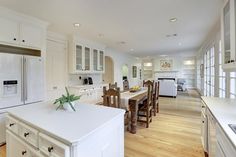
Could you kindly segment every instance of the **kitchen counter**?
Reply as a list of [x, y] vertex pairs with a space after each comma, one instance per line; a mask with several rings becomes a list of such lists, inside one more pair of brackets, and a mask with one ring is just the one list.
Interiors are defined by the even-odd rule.
[[92, 85], [72, 85], [68, 87], [71, 88], [75, 88], [79, 89], [90, 88], [94, 88], [99, 87], [108, 86], [108, 84], [94, 84]]
[[231, 142], [234, 146], [236, 149], [236, 135], [231, 129], [228, 125], [229, 124], [236, 124], [236, 99], [217, 98], [215, 97], [202, 97], [202, 99], [207, 106], [210, 111], [217, 121], [225, 133], [228, 137]]
[[125, 112], [124, 110], [112, 108], [101, 106], [84, 104], [80, 103], [75, 106], [77, 112], [71, 112], [63, 110], [56, 110], [56, 106], [49, 102], [44, 103], [38, 103], [33, 105], [20, 107], [15, 109], [9, 110], [9, 115], [14, 117], [39, 130], [44, 133], [48, 134], [53, 137], [68, 145], [71, 145], [75, 143], [79, 143], [85, 138], [92, 134], [110, 122], [118, 117], [122, 117]]

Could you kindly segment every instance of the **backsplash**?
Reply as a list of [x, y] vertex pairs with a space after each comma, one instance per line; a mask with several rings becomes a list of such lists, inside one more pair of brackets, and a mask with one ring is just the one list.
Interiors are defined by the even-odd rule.
[[78, 85], [83, 85], [83, 82], [84, 78], [91, 77], [92, 77], [93, 81], [93, 84], [101, 84], [103, 83], [102, 78], [102, 74], [69, 74], [69, 78], [68, 80], [69, 86]]

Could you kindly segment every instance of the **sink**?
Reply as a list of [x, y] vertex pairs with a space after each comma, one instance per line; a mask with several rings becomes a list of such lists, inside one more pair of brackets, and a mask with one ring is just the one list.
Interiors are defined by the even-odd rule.
[[234, 132], [236, 135], [236, 124], [229, 124], [229, 126]]

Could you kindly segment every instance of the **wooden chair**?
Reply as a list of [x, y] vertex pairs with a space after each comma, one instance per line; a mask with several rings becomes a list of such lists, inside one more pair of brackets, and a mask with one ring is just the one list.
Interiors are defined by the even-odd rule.
[[[114, 89], [115, 88], [109, 88], [108, 91], [104, 85], [103, 90], [103, 105], [105, 106], [117, 108], [121, 108], [120, 90], [120, 88], [119, 87]], [[128, 131], [129, 127], [129, 111], [126, 111], [125, 116], [124, 114], [124, 119], [125, 125], [127, 128]]]
[[156, 84], [155, 85], [153, 95], [153, 111], [155, 117], [157, 112], [158, 114], [159, 112], [159, 83], [160, 85], [159, 81], [154, 83]]
[[116, 81], [114, 84], [109, 83], [109, 89], [114, 89], [118, 88], [117, 83]]
[[129, 89], [129, 84], [128, 80], [124, 80], [123, 83], [123, 89], [124, 91], [128, 91]]
[[[146, 123], [146, 128], [148, 128], [150, 123], [152, 122], [152, 117], [153, 107], [152, 103], [153, 99], [153, 83], [152, 81], [148, 81], [146, 82], [145, 83], [145, 87], [148, 87], [147, 94], [147, 99], [143, 102], [144, 103], [140, 105], [138, 111], [138, 122], [141, 122]], [[145, 118], [145, 120], [142, 119]]]

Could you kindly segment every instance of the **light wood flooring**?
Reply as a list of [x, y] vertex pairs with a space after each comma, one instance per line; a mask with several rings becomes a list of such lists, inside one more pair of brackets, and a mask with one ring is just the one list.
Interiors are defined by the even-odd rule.
[[185, 93], [180, 95], [176, 98], [160, 98], [160, 112], [157, 117], [154, 118], [152, 123], [150, 124], [150, 128], [146, 129], [145, 126], [139, 125], [138, 129], [138, 133], [135, 135], [126, 132], [125, 137], [125, 157], [204, 157], [204, 154], [200, 138], [200, 99], [196, 91], [189, 91], [189, 93]]
[[[190, 92], [178, 95], [176, 99], [174, 98], [160, 98], [160, 112], [157, 117], [153, 118], [153, 122], [150, 124], [150, 128], [146, 129], [143, 125], [139, 124], [138, 133], [134, 135], [127, 132], [125, 134], [125, 157], [204, 157], [204, 154], [200, 139], [200, 100], [197, 93], [194, 91], [188, 91]], [[5, 146], [0, 149], [0, 157], [5, 157]]]

